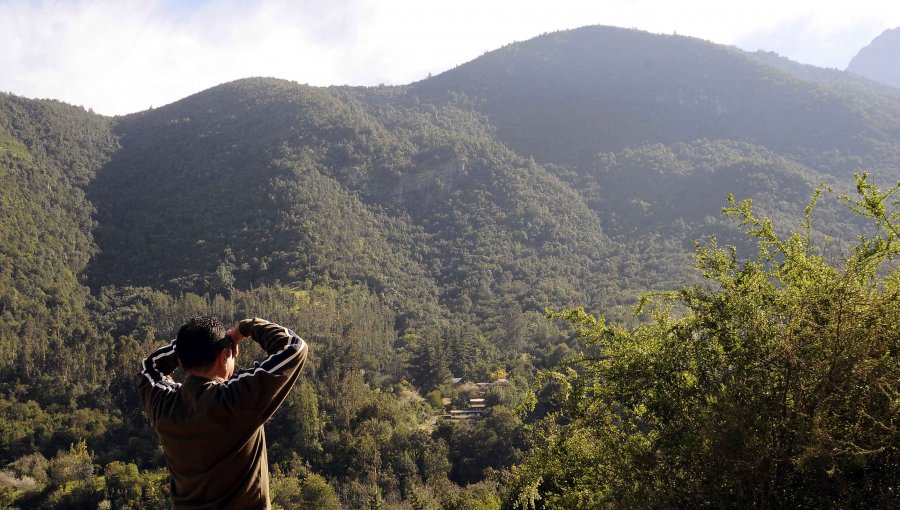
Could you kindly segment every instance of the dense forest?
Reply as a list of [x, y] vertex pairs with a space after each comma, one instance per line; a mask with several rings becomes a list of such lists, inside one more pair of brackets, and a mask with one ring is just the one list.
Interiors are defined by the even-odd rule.
[[[111, 119], [58, 101], [0, 97], [0, 508], [168, 508], [168, 477], [159, 443], [140, 410], [133, 380], [141, 359], [195, 315], [216, 315], [228, 323], [256, 315], [290, 326], [310, 343], [310, 361], [287, 401], [267, 425], [273, 503], [277, 508], [518, 509], [585, 508], [895, 508], [900, 505], [900, 363], [900, 269], [900, 91], [855, 76], [688, 38], [604, 27], [585, 27], [511, 44], [440, 75], [402, 87], [313, 87], [268, 77], [226, 83], [163, 107]], [[262, 353], [253, 347], [240, 356], [246, 365]]]

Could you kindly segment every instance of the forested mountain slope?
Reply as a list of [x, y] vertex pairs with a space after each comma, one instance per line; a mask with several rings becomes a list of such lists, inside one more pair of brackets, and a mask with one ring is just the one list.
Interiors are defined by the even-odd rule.
[[[375, 292], [386, 293], [399, 310], [403, 305], [435, 306], [436, 289], [420, 265], [422, 244], [412, 245], [409, 240], [417, 234], [400, 218], [392, 218], [361, 203], [358, 197], [328, 175], [333, 171], [322, 159], [364, 143], [365, 134], [374, 130], [370, 120], [326, 91], [275, 80], [249, 80], [221, 86], [166, 107], [123, 118], [115, 128], [123, 146], [94, 182], [89, 192], [98, 209], [100, 255], [92, 265], [91, 280], [97, 286], [104, 284], [152, 285], [172, 290], [227, 293], [232, 287], [246, 288], [272, 282], [365, 283]], [[407, 244], [391, 242], [391, 237], [402, 237]]]
[[[896, 162], [896, 142], [900, 127], [900, 102], [896, 98], [842, 91], [822, 81], [800, 79], [739, 50], [687, 37], [658, 35], [610, 27], [587, 27], [545, 35], [496, 50], [457, 68], [411, 86], [413, 93], [434, 100], [456, 92], [471, 97], [497, 128], [499, 137], [513, 148], [547, 162], [583, 164], [596, 152], [612, 151], [649, 142], [689, 142], [700, 138], [745, 140], [787, 154], [811, 157], [825, 171], [845, 176], [861, 158], [873, 163], [884, 157]], [[827, 160], [821, 155], [836, 152]]]
[[278, 80], [250, 79], [223, 85], [166, 107], [121, 119], [116, 128], [123, 146], [90, 187], [90, 195], [98, 210], [97, 242], [102, 250], [90, 269], [94, 286], [113, 283], [160, 286], [179, 291], [219, 292], [279, 281], [342, 285], [361, 282], [386, 299], [400, 313], [439, 314], [433, 306], [439, 302], [454, 312], [473, 313], [486, 319], [498, 300], [515, 298], [517, 305], [537, 311], [554, 302], [583, 303], [614, 269], [602, 269], [612, 255], [623, 253], [604, 236], [598, 216], [564, 183], [537, 163], [519, 156], [494, 140], [484, 117], [455, 105], [412, 105], [402, 89], [372, 91], [312, 88]]
[[515, 294], [517, 303], [536, 311], [549, 304], [591, 304], [601, 294], [607, 307], [634, 290], [683, 282], [690, 242], [722, 227], [718, 212], [728, 192], [745, 190], [760, 199], [765, 213], [791, 219], [815, 186], [864, 167], [892, 175], [900, 113], [900, 98], [860, 83], [766, 63], [758, 57], [691, 38], [662, 36], [605, 27], [587, 27], [511, 45], [410, 87], [315, 88], [272, 79], [251, 79], [225, 84], [162, 108], [124, 117], [115, 124], [123, 146], [88, 190], [98, 210], [97, 241], [101, 248], [89, 271], [91, 285], [136, 284], [208, 293], [274, 282], [362, 283], [386, 298], [399, 313], [433, 317], [461, 312], [488, 319], [498, 301]]
[[[56, 101], [34, 101], [0, 94], [0, 216], [3, 220], [0, 232], [0, 309], [3, 325], [1, 329], [3, 370], [16, 363], [19, 369], [30, 371], [36, 357], [58, 358], [52, 353], [84, 327], [87, 292], [80, 280], [91, 256], [97, 252], [92, 235], [94, 225], [93, 208], [83, 189], [118, 147], [108, 119]], [[39, 337], [42, 342], [33, 344], [39, 352], [22, 353], [19, 337]]]

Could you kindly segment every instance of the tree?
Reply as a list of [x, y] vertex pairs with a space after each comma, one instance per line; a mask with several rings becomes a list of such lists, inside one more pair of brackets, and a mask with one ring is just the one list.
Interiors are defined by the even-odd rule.
[[857, 177], [857, 196], [838, 196], [851, 209], [872, 221], [873, 232], [863, 235], [842, 264], [832, 264], [823, 244], [813, 240], [810, 215], [821, 191], [810, 202], [802, 231], [778, 237], [769, 219], [756, 217], [749, 201], [738, 203], [731, 198], [725, 213], [739, 218], [760, 250], [755, 258], [739, 261], [733, 248], [720, 248], [715, 241], [697, 249], [697, 262], [708, 283], [650, 297], [646, 301], [650, 322], [630, 328], [610, 324], [576, 309], [552, 315], [570, 320], [586, 340], [590, 348], [568, 365], [575, 370], [557, 369], [543, 376], [566, 381], [571, 387], [556, 410], [531, 427], [535, 447], [526, 462], [516, 468], [504, 496], [506, 508], [698, 507], [829, 507], [833, 508], [896, 507], [900, 501], [896, 489], [900, 476], [900, 434], [896, 418], [900, 403], [900, 299], [900, 268], [893, 262], [900, 252], [900, 184], [882, 193], [864, 174]]
[[413, 350], [413, 355], [409, 362], [409, 370], [414, 383], [423, 393], [434, 389], [448, 381], [451, 375], [448, 349], [436, 330], [428, 329], [418, 341]]
[[301, 486], [303, 498], [303, 505], [297, 508], [304, 510], [340, 510], [341, 506], [337, 496], [334, 490], [322, 476], [314, 473], [310, 473], [301, 481]]
[[387, 508], [386, 504], [383, 498], [381, 490], [376, 483], [369, 487], [368, 498], [365, 508], [367, 510], [383, 510]]
[[460, 322], [454, 322], [445, 329], [445, 335], [447, 339], [450, 361], [449, 368], [455, 377], [472, 378], [471, 371], [478, 359], [478, 343], [479, 331], [475, 328]]
[[90, 477], [93, 473], [92, 455], [87, 449], [86, 443], [82, 439], [77, 444], [73, 443], [67, 452], [60, 451], [49, 463], [49, 479], [52, 484], [57, 485], [61, 485], [67, 482], [86, 479]]
[[143, 482], [140, 476], [137, 466], [132, 463], [125, 464], [119, 461], [114, 461], [106, 465], [104, 472], [106, 482], [107, 494], [113, 508], [136, 508], [141, 506], [141, 498]]
[[313, 387], [305, 378], [301, 378], [295, 386], [280, 409], [267, 426], [270, 437], [274, 438], [272, 448], [275, 453], [280, 452], [283, 456], [289, 453], [296, 453], [309, 460], [314, 459], [322, 449], [319, 440], [321, 429], [318, 398]]

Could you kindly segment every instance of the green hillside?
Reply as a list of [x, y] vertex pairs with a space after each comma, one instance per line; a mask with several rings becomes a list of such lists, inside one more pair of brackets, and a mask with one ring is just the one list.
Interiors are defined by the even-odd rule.
[[122, 119], [115, 128], [123, 147], [92, 183], [89, 193], [98, 210], [97, 240], [102, 250], [92, 265], [90, 281], [96, 286], [110, 284], [147, 285], [177, 291], [228, 293], [234, 287], [246, 289], [261, 284], [307, 282], [344, 285], [353, 282], [366, 284], [373, 292], [383, 293], [399, 312], [435, 307], [437, 291], [421, 264], [421, 245], [409, 241], [419, 234], [408, 223], [371, 208], [331, 176], [335, 169], [325, 161], [362, 140], [358, 134], [378, 128], [359, 109], [338, 100], [328, 91], [272, 80], [248, 80], [224, 85], [169, 106]]
[[[54, 351], [84, 329], [87, 318], [85, 307], [88, 294], [80, 282], [89, 260], [97, 251], [91, 233], [94, 225], [93, 206], [85, 194], [84, 187], [118, 147], [110, 129], [110, 120], [56, 101], [33, 101], [0, 94], [0, 215], [3, 219], [0, 235], [0, 308], [3, 320], [0, 336], [2, 370], [8, 370], [14, 365], [27, 376], [36, 375], [34, 364], [37, 359], [49, 360], [64, 371], [65, 363]], [[21, 338], [41, 338], [40, 342], [30, 344], [36, 351], [22, 351]]]
[[597, 216], [564, 182], [533, 161], [519, 156], [494, 140], [483, 117], [456, 105], [412, 105], [403, 90], [315, 89], [282, 81], [252, 79], [227, 84], [160, 109], [124, 118], [116, 127], [123, 147], [88, 189], [98, 213], [97, 241], [102, 251], [92, 264], [90, 279], [95, 287], [110, 284], [148, 285], [177, 291], [218, 292], [276, 282], [339, 285], [361, 283], [385, 298], [400, 314], [452, 315], [474, 313], [483, 321], [497, 313], [497, 302], [514, 294], [519, 305], [538, 312], [551, 303], [585, 304], [594, 289], [609, 282], [601, 261], [623, 252], [604, 235]]
[[[801, 78], [736, 49], [682, 36], [653, 35], [638, 31], [608, 27], [587, 27], [545, 35], [498, 49], [464, 65], [413, 85], [410, 90], [424, 100], [438, 100], [453, 94], [463, 94], [475, 102], [497, 128], [498, 136], [514, 149], [544, 161], [584, 165], [595, 153], [648, 143], [689, 142], [700, 138], [745, 140], [787, 154], [809, 157], [830, 174], [847, 175], [861, 157], [869, 164], [896, 161], [900, 106], [896, 95], [863, 94], [834, 86], [826, 81]], [[835, 152], [828, 160], [821, 155]]]

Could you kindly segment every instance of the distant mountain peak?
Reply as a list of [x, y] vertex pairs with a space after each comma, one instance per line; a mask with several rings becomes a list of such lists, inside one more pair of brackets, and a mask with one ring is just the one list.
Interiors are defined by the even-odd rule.
[[861, 49], [848, 65], [847, 71], [855, 73], [880, 82], [900, 88], [900, 27], [886, 30], [872, 41], [869, 45]]

